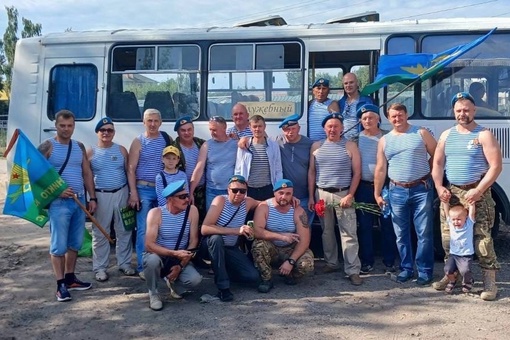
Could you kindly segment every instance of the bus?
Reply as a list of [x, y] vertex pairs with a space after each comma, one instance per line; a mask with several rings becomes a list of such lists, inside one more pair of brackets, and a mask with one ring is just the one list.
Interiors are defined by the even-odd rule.
[[[214, 116], [222, 116], [231, 124], [231, 107], [237, 103], [244, 103], [251, 114], [260, 114], [266, 118], [268, 136], [279, 134], [278, 125], [286, 116], [299, 113], [302, 134], [307, 134], [308, 110], [312, 82], [319, 77], [329, 78], [331, 86], [330, 98], [339, 99], [343, 94], [341, 78], [346, 72], [353, 72], [359, 77], [362, 86], [374, 80], [380, 55], [421, 52], [437, 53], [478, 38], [494, 27], [499, 27], [485, 42], [462, 56], [433, 77], [406, 89], [390, 102], [402, 102], [408, 107], [411, 123], [428, 128], [436, 137], [455, 124], [450, 103], [451, 96], [458, 91], [467, 91], [475, 83], [484, 88], [484, 106], [477, 109], [476, 120], [494, 133], [501, 146], [503, 157], [503, 172], [492, 188], [498, 216], [506, 223], [510, 224], [510, 18], [452, 19], [410, 20], [387, 22], [359, 20], [352, 22], [332, 20], [321, 24], [289, 25], [276, 20], [279, 24], [267, 26], [246, 24], [230, 27], [217, 27], [186, 29], [128, 29], [55, 33], [20, 40], [16, 47], [8, 125], [8, 139], [20, 127], [35, 145], [55, 134], [54, 115], [62, 108], [70, 109], [77, 116], [74, 138], [88, 145], [96, 142], [94, 131], [95, 123], [102, 117], [111, 117], [116, 127], [116, 142], [128, 147], [133, 139], [143, 131], [142, 114], [146, 108], [157, 108], [162, 114], [163, 122], [162, 129], [173, 133], [174, 122], [182, 116], [192, 116], [195, 122], [195, 135], [209, 139], [208, 120]], [[392, 84], [371, 95], [377, 103], [382, 104], [405, 87], [400, 84]], [[383, 117], [383, 125], [389, 124]]]

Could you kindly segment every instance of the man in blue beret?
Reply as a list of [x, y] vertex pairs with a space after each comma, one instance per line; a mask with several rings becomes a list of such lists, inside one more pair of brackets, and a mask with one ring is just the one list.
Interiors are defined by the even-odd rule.
[[258, 287], [258, 292], [267, 293], [273, 288], [272, 273], [272, 264], [278, 263], [280, 275], [284, 276], [284, 284], [293, 285], [297, 284], [295, 280], [314, 271], [314, 259], [312, 251], [308, 249], [310, 241], [310, 232], [306, 213], [301, 206], [293, 207], [293, 183], [286, 179], [280, 179], [273, 185], [274, 197], [263, 202], [257, 207], [254, 218], [255, 238], [252, 249], [252, 253], [255, 265], [259, 271], [262, 280]]
[[[377, 146], [380, 139], [387, 131], [382, 131], [379, 127], [380, 122], [379, 107], [373, 104], [365, 104], [358, 108], [357, 115], [361, 125], [361, 131], [357, 139], [359, 149], [361, 158], [361, 179], [355, 194], [355, 202], [375, 204], [374, 193], [374, 173], [377, 160]], [[394, 262], [396, 257], [396, 240], [392, 222], [390, 216], [377, 216], [359, 211], [357, 211], [359, 250], [359, 255], [361, 262], [361, 274], [367, 274], [374, 270], [374, 261], [373, 229], [374, 223], [380, 225], [381, 235], [381, 246], [385, 273], [391, 273], [395, 272]]]
[[317, 141], [325, 138], [325, 135], [321, 125], [322, 120], [331, 112], [341, 112], [337, 102], [328, 98], [330, 87], [329, 79], [319, 78], [312, 84], [312, 92], [314, 99], [308, 103], [309, 109], [308, 108], [309, 124], [309, 131], [308, 136], [313, 141]]
[[359, 89], [359, 82], [357, 76], [353, 73], [347, 73], [343, 76], [342, 83], [343, 83], [344, 95], [339, 101], [339, 111], [342, 115], [344, 119], [344, 134], [347, 139], [352, 140], [358, 136], [360, 130], [358, 125], [359, 121], [357, 115], [357, 108], [363, 104], [373, 104], [371, 97], [361, 95]]
[[309, 196], [309, 209], [314, 209], [316, 201], [323, 200], [325, 204], [324, 216], [320, 218], [322, 230], [322, 238], [325, 262], [324, 273], [330, 273], [336, 271], [340, 268], [338, 257], [338, 247], [335, 232], [335, 213], [339, 224], [344, 264], [344, 270], [353, 285], [361, 285], [362, 281], [359, 276], [361, 265], [358, 256], [358, 245], [356, 215], [352, 204], [361, 176], [361, 163], [359, 151], [356, 144], [343, 137], [343, 117], [338, 113], [333, 113], [323, 118], [322, 125], [327, 138], [314, 143], [311, 148], [310, 165], [308, 174]]
[[[125, 147], [113, 142], [115, 134], [115, 129], [111, 118], [105, 117], [98, 122], [95, 129], [98, 139], [97, 145], [93, 146], [87, 150], [87, 156], [90, 161], [94, 180], [96, 196], [101, 204], [98, 205], [94, 216], [109, 235], [112, 219], [116, 237], [116, 257], [119, 270], [126, 275], [130, 276], [135, 274], [135, 270], [131, 266], [132, 245], [131, 236], [133, 231], [125, 229], [122, 219], [120, 209], [127, 206], [129, 189], [127, 183], [127, 173], [128, 153]], [[93, 270], [97, 281], [102, 282], [108, 279], [107, 269], [109, 265], [110, 244], [105, 237], [97, 228], [92, 228], [93, 250]]]
[[189, 203], [190, 197], [184, 180], [179, 180], [169, 184], [161, 193], [166, 199], [166, 205], [151, 209], [147, 218], [147, 229], [145, 239], [145, 251], [143, 257], [144, 271], [150, 299], [150, 308], [154, 310], [161, 310], [163, 306], [158, 290], [158, 284], [161, 278], [165, 280], [173, 298], [182, 298], [181, 294], [182, 286], [195, 287], [202, 281], [202, 277], [196, 270], [191, 262], [194, 250], [199, 245], [199, 231], [198, 227], [199, 217], [197, 208]]
[[[475, 204], [476, 209], [474, 230], [475, 238], [475, 250], [479, 264], [482, 269], [484, 288], [480, 296], [483, 300], [490, 301], [495, 300], [497, 295], [496, 273], [501, 267], [497, 259], [491, 234], [491, 229], [494, 223], [495, 209], [491, 191], [491, 187], [502, 171], [502, 157], [500, 145], [492, 132], [475, 122], [476, 107], [474, 98], [468, 93], [461, 92], [454, 95], [451, 101], [457, 125], [441, 133], [435, 153], [432, 171], [432, 175], [437, 193], [441, 201], [453, 205], [460, 204], [466, 207], [470, 204]], [[450, 232], [443, 212], [441, 216], [442, 244], [447, 257], [450, 249]], [[449, 281], [447, 277], [433, 284], [433, 288], [437, 290], [444, 290]], [[443, 186], [444, 173], [450, 185]]]

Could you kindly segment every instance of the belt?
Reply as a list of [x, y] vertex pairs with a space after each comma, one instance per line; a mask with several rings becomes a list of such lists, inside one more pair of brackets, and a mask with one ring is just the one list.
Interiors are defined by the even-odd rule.
[[95, 189], [96, 192], [107, 193], [114, 193], [124, 188], [127, 184], [124, 185], [118, 188], [110, 190], [104, 189]]
[[150, 182], [143, 180], [138, 180], [137, 179], [136, 184], [143, 185], [151, 187], [155, 187], [155, 183], [154, 182]]
[[398, 182], [391, 179], [390, 178], [390, 182], [398, 186], [405, 187], [403, 188], [408, 188], [413, 187], [425, 182], [426, 180], [430, 178], [430, 174], [428, 174], [419, 179], [409, 182]]
[[476, 188], [480, 182], [481, 181], [478, 181], [473, 183], [462, 185], [450, 184], [452, 185], [463, 190], [468, 190]]
[[374, 186], [374, 182], [372, 181], [370, 181], [360, 180], [360, 183], [367, 185], [369, 185]]
[[319, 189], [330, 193], [335, 193], [348, 190], [351, 187], [349, 186], [341, 188], [329, 187], [322, 187], [324, 188], [319, 187]]

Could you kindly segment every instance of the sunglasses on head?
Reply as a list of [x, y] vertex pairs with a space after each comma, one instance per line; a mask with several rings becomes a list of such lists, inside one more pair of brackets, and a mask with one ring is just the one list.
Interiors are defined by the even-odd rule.
[[214, 116], [210, 118], [210, 121], [220, 122], [222, 123], [226, 123], [226, 121], [223, 117], [219, 116]]
[[189, 198], [190, 196], [190, 195], [186, 193], [187, 194], [184, 194], [173, 196], [181, 200], [184, 200]]
[[99, 132], [103, 133], [107, 132], [105, 133], [113, 133], [115, 130], [112, 128], [102, 128], [98, 130]]
[[246, 194], [247, 190], [248, 189], [234, 188], [229, 189], [233, 192], [231, 193], [238, 194], [236, 193]]

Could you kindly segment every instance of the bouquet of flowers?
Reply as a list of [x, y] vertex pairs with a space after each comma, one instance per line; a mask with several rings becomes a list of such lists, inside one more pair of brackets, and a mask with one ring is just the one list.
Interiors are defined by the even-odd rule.
[[[361, 210], [361, 211], [377, 215], [381, 215], [381, 210], [377, 204], [367, 203], [362, 203], [353, 201], [351, 206], [355, 209]], [[324, 217], [325, 212], [326, 208], [334, 208], [340, 204], [336, 202], [328, 203], [326, 204], [324, 200], [322, 199], [315, 204], [315, 210], [316, 214], [320, 217]]]

